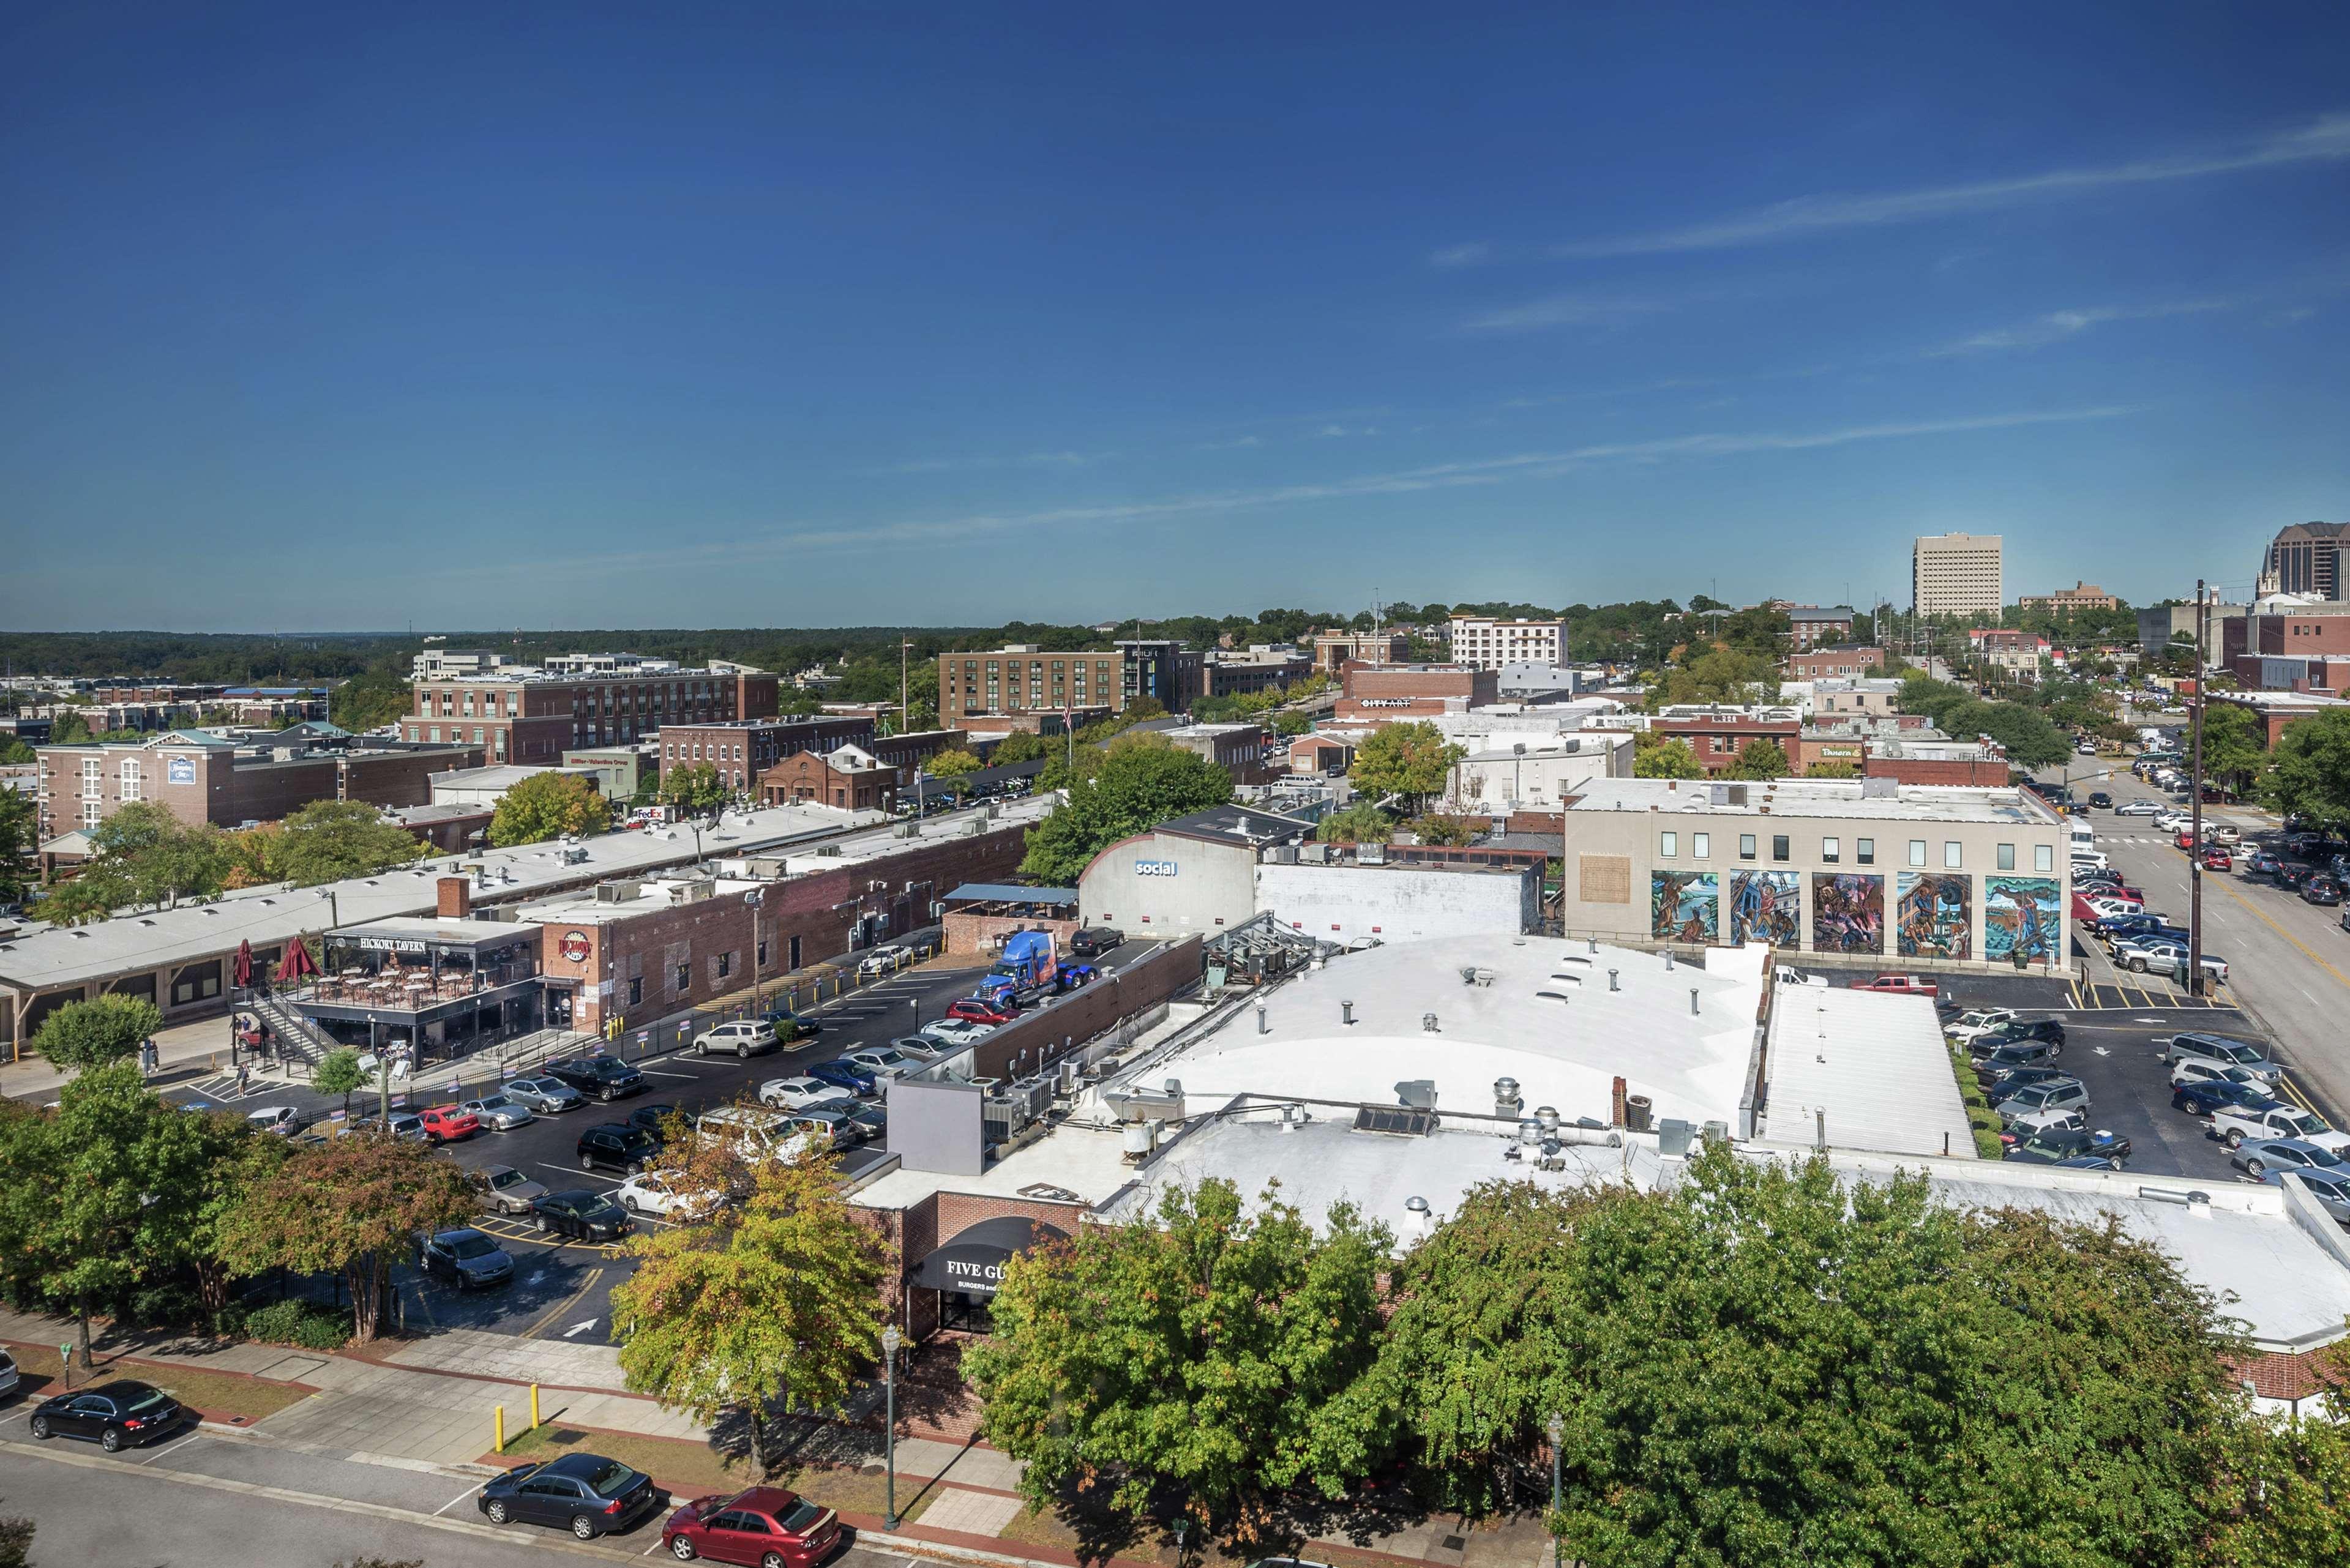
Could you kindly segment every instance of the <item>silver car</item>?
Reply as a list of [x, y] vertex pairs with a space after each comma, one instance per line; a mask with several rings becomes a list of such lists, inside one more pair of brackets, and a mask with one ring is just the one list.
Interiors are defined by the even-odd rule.
[[508, 1095], [502, 1093], [477, 1099], [461, 1102], [459, 1109], [475, 1116], [483, 1126], [495, 1131], [508, 1130], [535, 1121], [535, 1114], [531, 1108]]
[[536, 1112], [551, 1114], [577, 1108], [585, 1103], [584, 1097], [571, 1086], [553, 1077], [515, 1079], [507, 1083], [502, 1092], [505, 1097], [517, 1102]]
[[2350, 1226], [2350, 1174], [2339, 1168], [2295, 1168], [2290, 1170], [2282, 1168], [2271, 1169], [2261, 1179], [2266, 1184], [2282, 1186], [2285, 1177], [2289, 1175], [2298, 1179], [2305, 1192], [2337, 1221]]
[[487, 1189], [486, 1201], [489, 1207], [509, 1215], [523, 1215], [531, 1212], [536, 1200], [546, 1195], [550, 1189], [516, 1168], [504, 1166], [492, 1166], [484, 1168], [483, 1174]]
[[2281, 1169], [2296, 1170], [2304, 1169], [2334, 1170], [2345, 1167], [2341, 1157], [2313, 1143], [2294, 1138], [2247, 1140], [2233, 1154], [2230, 1163], [2256, 1179], [2262, 1179], [2269, 1171]]

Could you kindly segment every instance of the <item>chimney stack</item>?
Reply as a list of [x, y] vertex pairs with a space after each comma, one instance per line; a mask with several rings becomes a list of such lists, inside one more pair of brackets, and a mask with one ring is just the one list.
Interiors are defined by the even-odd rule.
[[463, 876], [444, 876], [437, 878], [437, 916], [445, 919], [464, 919], [471, 915], [470, 880]]
[[1627, 1125], [1627, 1081], [1620, 1075], [1613, 1078], [1611, 1099], [1611, 1125], [1619, 1127]]

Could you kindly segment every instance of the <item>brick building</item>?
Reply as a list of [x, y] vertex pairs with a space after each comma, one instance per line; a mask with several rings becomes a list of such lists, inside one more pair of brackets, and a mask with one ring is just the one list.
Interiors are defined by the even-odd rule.
[[1252, 722], [1191, 724], [1156, 732], [1170, 743], [1217, 763], [1228, 772], [1236, 784], [1258, 784], [1271, 782], [1275, 774], [1270, 756], [1270, 736], [1264, 728]]
[[1203, 674], [1204, 696], [1223, 697], [1289, 686], [1314, 671], [1313, 659], [1292, 647], [1257, 644], [1245, 650], [1219, 650], [1206, 654]]
[[2077, 609], [2116, 610], [2120, 607], [2117, 597], [2101, 587], [2077, 580], [2072, 588], [2056, 590], [2047, 594], [2020, 596], [2016, 601], [2019, 610], [2039, 609], [2054, 613]]
[[1800, 749], [1801, 722], [1792, 715], [1761, 714], [1741, 711], [1685, 712], [1674, 717], [1659, 716], [1650, 722], [1648, 731], [1661, 741], [1680, 740], [1687, 743], [1699, 763], [1711, 774], [1724, 771], [1734, 763], [1746, 744], [1759, 740], [1778, 745], [1793, 765]]
[[[977, 833], [886, 841], [886, 846], [818, 870], [797, 869], [816, 857], [792, 858], [788, 876], [780, 863], [760, 859], [737, 866], [743, 875], [620, 881], [519, 909], [516, 918], [543, 927], [539, 972], [549, 983], [569, 988], [571, 1027], [594, 1033], [617, 1015], [626, 1028], [640, 1027], [695, 1002], [751, 989], [755, 977], [770, 983], [799, 969], [837, 958], [928, 923], [945, 891], [970, 880], [999, 880], [1014, 873], [1024, 853], [1024, 826], [1008, 824]], [[756, 913], [743, 895], [761, 891]]]
[[1825, 644], [1841, 642], [1854, 635], [1855, 612], [1851, 607], [1794, 606], [1789, 608], [1791, 646], [1794, 651], [1801, 651]]
[[828, 753], [806, 751], [791, 755], [759, 774], [756, 782], [761, 803], [767, 805], [817, 805], [849, 810], [889, 811], [893, 807], [901, 779], [900, 769], [879, 761], [872, 753], [856, 746], [843, 746]]
[[1126, 702], [1125, 655], [1119, 651], [1045, 652], [1036, 644], [1018, 644], [993, 650], [969, 650], [943, 653], [939, 657], [939, 718], [943, 727], [970, 729], [965, 721], [972, 715], [1058, 714], [1065, 708], [1121, 710]]
[[656, 737], [661, 773], [707, 763], [716, 768], [723, 783], [738, 793], [753, 790], [762, 775], [781, 761], [805, 752], [827, 752], [846, 744], [864, 745], [872, 742], [874, 732], [870, 718], [842, 716], [811, 716], [662, 725]]
[[1375, 665], [1350, 660], [1341, 669], [1342, 694], [1333, 712], [1336, 721], [1375, 722], [1418, 718], [1491, 705], [1498, 700], [1499, 672], [1458, 662], [1442, 664]]
[[205, 731], [167, 731], [138, 742], [39, 747], [36, 799], [39, 836], [45, 838], [96, 826], [125, 804], [142, 801], [162, 805], [184, 824], [225, 826], [277, 820], [318, 800], [349, 800], [386, 807], [412, 806], [432, 801], [431, 775], [481, 764], [481, 752], [470, 746], [369, 744], [237, 745]]
[[1788, 680], [1805, 680], [1827, 678], [1859, 678], [1883, 664], [1887, 652], [1882, 647], [1842, 644], [1802, 649], [1790, 655], [1786, 661]]
[[[773, 718], [778, 710], [778, 680], [774, 674], [721, 661], [699, 670], [626, 654], [567, 656], [535, 666], [494, 664], [465, 674], [463, 666], [419, 660], [412, 714], [401, 723], [409, 742], [465, 743], [480, 747], [489, 762], [552, 765], [567, 751], [633, 742], [668, 727]], [[444, 660], [467, 658], [461, 650], [432, 650]]]

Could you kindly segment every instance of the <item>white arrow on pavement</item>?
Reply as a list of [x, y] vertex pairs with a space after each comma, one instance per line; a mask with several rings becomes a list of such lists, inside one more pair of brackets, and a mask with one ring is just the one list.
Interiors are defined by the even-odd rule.
[[575, 1324], [564, 1331], [563, 1338], [572, 1338], [594, 1327], [601, 1320], [598, 1318], [591, 1318]]

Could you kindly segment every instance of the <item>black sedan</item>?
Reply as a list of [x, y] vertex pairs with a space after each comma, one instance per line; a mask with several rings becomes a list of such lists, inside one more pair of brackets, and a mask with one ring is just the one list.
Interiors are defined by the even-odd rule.
[[122, 1380], [55, 1396], [35, 1407], [28, 1427], [33, 1438], [42, 1440], [61, 1437], [94, 1441], [109, 1452], [157, 1440], [179, 1429], [189, 1413], [173, 1397], [149, 1384]]
[[614, 1459], [586, 1453], [571, 1453], [545, 1462], [520, 1466], [485, 1483], [477, 1497], [477, 1507], [493, 1523], [526, 1522], [567, 1529], [582, 1541], [626, 1530], [668, 1501], [647, 1476]]
[[2022, 1163], [2061, 1164], [2077, 1167], [2093, 1160], [2118, 1172], [2133, 1150], [2129, 1139], [2109, 1131], [2055, 1127], [2034, 1133], [2005, 1149], [2004, 1158]]
[[2033, 1066], [2013, 1069], [1982, 1085], [1988, 1102], [1994, 1106], [2015, 1093], [2037, 1084], [2070, 1079], [2074, 1075], [2061, 1069], [2048, 1066]]
[[434, 1232], [421, 1248], [420, 1260], [426, 1272], [455, 1285], [461, 1291], [471, 1288], [485, 1288], [511, 1282], [514, 1272], [513, 1260], [487, 1234], [470, 1227]]
[[536, 1200], [533, 1207], [541, 1232], [593, 1241], [614, 1241], [634, 1230], [634, 1222], [624, 1209], [604, 1193], [583, 1189], [552, 1193]]
[[2260, 1104], [2269, 1097], [2256, 1085], [2223, 1080], [2200, 1080], [2180, 1084], [2174, 1088], [2173, 1107], [2200, 1119], [2209, 1119], [2220, 1108]]
[[2003, 1047], [2029, 1042], [2044, 1042], [2060, 1052], [2065, 1042], [2065, 1032], [2062, 1021], [2052, 1018], [2032, 1020], [2012, 1019], [1976, 1036], [1969, 1042], [1970, 1054], [1978, 1057], [1986, 1056]]
[[584, 1170], [605, 1168], [633, 1176], [649, 1168], [660, 1153], [660, 1142], [654, 1135], [640, 1128], [617, 1124], [588, 1128], [578, 1138], [576, 1150], [579, 1167]]
[[583, 1056], [548, 1064], [544, 1073], [577, 1090], [581, 1096], [608, 1102], [644, 1091], [644, 1075], [634, 1067], [615, 1058], [601, 1056]]
[[658, 1140], [666, 1141], [664, 1125], [671, 1116], [681, 1114], [678, 1106], [667, 1103], [652, 1103], [634, 1108], [626, 1119], [625, 1126], [648, 1133]]
[[2310, 877], [2301, 885], [2300, 895], [2304, 901], [2311, 904], [2328, 907], [2341, 904], [2345, 898], [2343, 886], [2330, 875], [2321, 873]]

